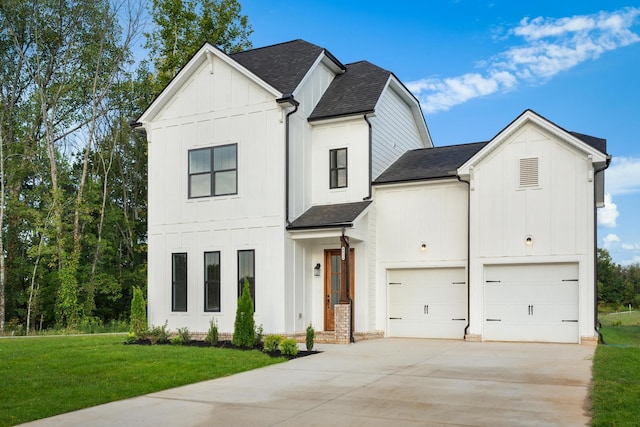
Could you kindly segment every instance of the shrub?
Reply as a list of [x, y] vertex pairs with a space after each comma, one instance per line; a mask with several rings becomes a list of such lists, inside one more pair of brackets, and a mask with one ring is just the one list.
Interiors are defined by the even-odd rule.
[[311, 323], [310, 323], [306, 330], [306, 347], [307, 351], [312, 351], [314, 346], [315, 332], [313, 327]]
[[136, 344], [138, 340], [136, 336], [133, 332], [129, 332], [128, 334], [125, 342], [128, 344]]
[[273, 352], [277, 351], [281, 343], [285, 338], [283, 336], [277, 335], [271, 335], [266, 337], [264, 344], [263, 351], [266, 352]]
[[205, 339], [205, 341], [209, 342], [212, 346], [216, 346], [218, 343], [219, 335], [218, 331], [217, 322], [214, 318], [213, 320], [210, 320], [210, 326], [209, 330]]
[[133, 295], [131, 303], [130, 326], [130, 331], [135, 335], [137, 339], [141, 340], [146, 338], [148, 331], [147, 324], [145, 300], [141, 289], [137, 286], [133, 288]]
[[252, 299], [250, 293], [250, 286], [248, 280], [245, 279], [242, 293], [238, 301], [236, 316], [234, 324], [234, 331], [232, 339], [233, 345], [243, 348], [252, 348], [255, 343], [255, 335], [254, 308]]
[[174, 345], [182, 345], [184, 342], [183, 338], [179, 335], [177, 335], [171, 339], [171, 344]]
[[263, 343], [263, 325], [261, 324], [255, 328], [255, 345], [262, 345]]
[[179, 328], [177, 330], [177, 336], [181, 337], [182, 343], [187, 343], [192, 340], [191, 339], [191, 335], [189, 330], [187, 327]]
[[284, 339], [280, 344], [280, 348], [283, 355], [293, 356], [297, 355], [298, 351], [298, 347], [297, 343], [294, 338], [290, 338], [288, 339]]
[[152, 326], [149, 332], [149, 338], [152, 344], [165, 344], [169, 342], [169, 335], [167, 331], [167, 320], [163, 326]]

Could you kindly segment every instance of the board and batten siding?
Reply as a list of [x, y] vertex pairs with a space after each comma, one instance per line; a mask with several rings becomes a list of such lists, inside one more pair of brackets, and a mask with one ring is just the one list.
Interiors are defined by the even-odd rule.
[[374, 180], [406, 151], [425, 147], [422, 141], [412, 112], [409, 106], [392, 87], [388, 85], [376, 107], [376, 116], [370, 119], [373, 131], [372, 180]]
[[[149, 324], [162, 325], [167, 320], [170, 331], [186, 326], [193, 332], [205, 332], [209, 327], [209, 319], [216, 318], [222, 332], [232, 332], [237, 301], [237, 250], [255, 249], [256, 301], [256, 322], [263, 325], [266, 332], [284, 332], [284, 251], [284, 131], [283, 114], [272, 95], [226, 63], [215, 58], [211, 74], [208, 63], [200, 66], [159, 112], [146, 123], [149, 143], [149, 256], [148, 260]], [[237, 143], [237, 194], [188, 199], [188, 150]], [[204, 254], [208, 251], [221, 251], [221, 313], [204, 312]], [[171, 253], [187, 252], [187, 313], [171, 312]]]
[[[474, 166], [471, 187], [471, 253], [470, 266], [471, 320], [470, 335], [482, 336], [485, 316], [483, 304], [485, 265], [519, 264], [523, 275], [527, 274], [528, 266], [534, 267], [541, 264], [574, 263], [578, 265], [578, 300], [580, 337], [594, 337], [593, 325], [594, 229], [594, 181], [591, 177], [593, 165], [586, 154], [535, 123], [529, 122], [517, 130]], [[528, 159], [537, 159], [537, 178], [527, 175], [521, 179], [520, 164], [535, 164]], [[531, 238], [531, 244], [527, 244], [527, 238]]]

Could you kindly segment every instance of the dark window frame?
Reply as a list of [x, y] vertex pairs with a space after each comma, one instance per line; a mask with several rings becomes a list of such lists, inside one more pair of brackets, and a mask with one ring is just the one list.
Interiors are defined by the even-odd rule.
[[[344, 148], [332, 149], [329, 152], [329, 183], [330, 189], [343, 188], [348, 188], [348, 150], [345, 146]], [[344, 166], [342, 167], [338, 166], [338, 157], [340, 152], [344, 152]], [[344, 171], [344, 185], [340, 185], [339, 175], [340, 176], [340, 171]]]
[[[221, 251], [209, 251], [204, 253], [204, 312], [221, 312]], [[209, 277], [209, 270], [208, 268], [210, 264], [207, 263], [207, 255], [217, 255], [217, 277], [213, 278]], [[212, 290], [214, 294], [217, 294], [217, 308], [214, 303], [213, 308], [209, 303]], [[210, 288], [212, 285], [213, 289]]]
[[[217, 146], [188, 150], [188, 198], [193, 199], [209, 197], [225, 196], [238, 194], [238, 146], [237, 142], [232, 144], [218, 145]], [[235, 168], [219, 169], [215, 169], [215, 155], [216, 150], [234, 146], [235, 150], [234, 160]], [[234, 192], [216, 193], [216, 175], [231, 171], [235, 172], [235, 177]], [[191, 152], [197, 152], [199, 151], [208, 151], [210, 158], [210, 167], [208, 171], [200, 172], [192, 172], [191, 157]], [[192, 177], [209, 175], [210, 179], [210, 190], [209, 194], [194, 196], [192, 194]]]
[[[187, 312], [188, 310], [188, 256], [186, 252], [180, 252], [176, 253], [172, 253], [172, 284], [171, 293], [172, 297], [171, 302], [171, 308], [172, 312]], [[176, 260], [178, 256], [184, 256], [184, 277], [179, 280], [176, 279]], [[180, 296], [177, 291], [178, 286], [183, 287], [183, 295], [184, 301], [176, 301]]]
[[250, 293], [253, 301], [254, 307], [254, 312], [256, 307], [255, 290], [255, 249], [249, 249], [247, 250], [237, 250], [237, 269], [238, 291], [238, 298], [241, 296], [244, 284], [244, 280], [247, 275], [241, 276], [243, 267], [241, 264], [241, 254], [247, 254], [251, 253], [252, 274], [248, 276], [250, 287]]

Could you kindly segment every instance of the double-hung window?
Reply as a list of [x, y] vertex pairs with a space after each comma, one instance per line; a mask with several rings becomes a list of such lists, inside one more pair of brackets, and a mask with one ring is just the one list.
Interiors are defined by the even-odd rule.
[[241, 296], [245, 280], [249, 281], [250, 289], [250, 293], [255, 307], [256, 300], [255, 299], [255, 250], [238, 250], [238, 297]]
[[214, 252], [204, 252], [204, 303], [204, 311], [209, 312], [221, 312], [220, 297], [220, 279], [221, 275], [220, 270], [220, 251]]
[[187, 253], [172, 253], [172, 312], [187, 312]]
[[188, 186], [189, 198], [194, 198], [237, 194], [237, 144], [224, 145], [200, 149], [189, 150], [189, 181]]
[[330, 150], [330, 188], [342, 188], [347, 187], [347, 148], [341, 148], [339, 149], [334, 149]]

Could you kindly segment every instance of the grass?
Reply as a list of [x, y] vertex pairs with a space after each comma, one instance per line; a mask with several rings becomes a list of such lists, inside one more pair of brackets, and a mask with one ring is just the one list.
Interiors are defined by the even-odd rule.
[[630, 312], [628, 311], [622, 311], [618, 313], [611, 313], [609, 314], [599, 313], [599, 319], [603, 326], [621, 326], [640, 325], [640, 311], [635, 310]]
[[286, 359], [274, 359], [258, 351], [161, 345], [153, 346], [122, 345], [126, 335], [87, 335], [68, 337], [0, 338], [0, 427], [14, 425], [100, 404], [228, 375], [284, 361]]
[[[640, 316], [633, 316], [631, 315], [618, 315], [628, 317], [623, 320], [633, 326], [603, 326], [601, 330], [608, 345], [599, 345], [595, 353], [593, 365], [592, 411], [592, 425], [597, 427], [604, 426], [640, 426], [640, 414], [638, 407], [640, 400], [640, 321]], [[609, 322], [609, 318], [605, 323], [605, 316], [600, 316], [603, 325]], [[619, 324], [617, 319], [609, 324]]]

